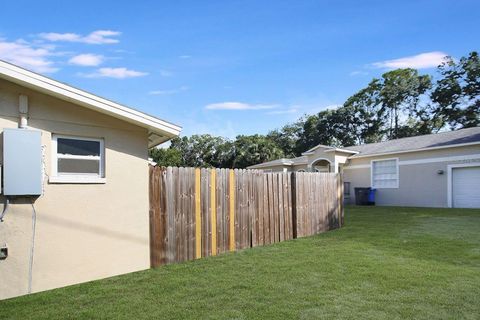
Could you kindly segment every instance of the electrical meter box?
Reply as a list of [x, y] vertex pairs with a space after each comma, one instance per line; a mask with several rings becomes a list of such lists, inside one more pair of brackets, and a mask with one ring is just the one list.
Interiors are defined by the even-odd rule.
[[37, 196], [42, 194], [42, 159], [41, 132], [27, 129], [3, 129], [3, 194], [6, 196]]

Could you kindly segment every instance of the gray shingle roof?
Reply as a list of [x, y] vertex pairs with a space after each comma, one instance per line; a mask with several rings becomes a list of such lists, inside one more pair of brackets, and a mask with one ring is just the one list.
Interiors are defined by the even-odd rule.
[[426, 148], [441, 147], [467, 143], [480, 142], [480, 127], [473, 127], [475, 128], [470, 128], [433, 134], [397, 139], [383, 142], [367, 144], [356, 146], [344, 147], [346, 149], [359, 152], [359, 154], [352, 156], [352, 158], [383, 153], [401, 152]]
[[247, 167], [252, 169], [266, 167], [281, 165], [285, 165], [287, 166], [301, 164], [306, 164], [307, 162], [307, 157], [303, 156], [300, 157], [292, 158], [291, 159], [287, 158], [283, 158], [270, 161], [254, 165]]

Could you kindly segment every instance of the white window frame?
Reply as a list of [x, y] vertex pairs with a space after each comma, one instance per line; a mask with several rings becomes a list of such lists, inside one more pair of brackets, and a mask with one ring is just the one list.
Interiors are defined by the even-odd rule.
[[[400, 173], [399, 170], [399, 158], [387, 158], [383, 159], [371, 160], [370, 166], [371, 184], [371, 188], [378, 189], [395, 189], [399, 188]], [[397, 176], [396, 183], [394, 186], [386, 187], [378, 187], [374, 185], [374, 179], [373, 174], [374, 163], [377, 162], [388, 161], [392, 161], [390, 160], [395, 160], [396, 162], [396, 168]]]
[[[105, 157], [104, 138], [95, 138], [75, 136], [55, 134], [53, 134], [51, 143], [52, 151], [51, 165], [52, 173], [49, 179], [49, 183], [68, 183], [93, 184], [106, 183], [105, 172]], [[59, 155], [57, 151], [58, 138], [87, 141], [94, 141], [100, 143], [100, 155], [98, 156], [63, 155]], [[76, 174], [66, 174], [58, 173], [58, 159], [71, 159], [94, 160], [99, 160], [99, 174], [84, 174], [80, 173]]]

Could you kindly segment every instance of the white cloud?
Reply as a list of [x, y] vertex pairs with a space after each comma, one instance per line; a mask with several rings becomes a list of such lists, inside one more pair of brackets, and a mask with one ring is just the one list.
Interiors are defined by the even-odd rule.
[[188, 59], [192, 57], [189, 55], [180, 55], [179, 58], [182, 59]]
[[222, 102], [220, 103], [216, 103], [210, 104], [205, 107], [205, 109], [212, 110], [257, 110], [272, 109], [277, 107], [277, 105], [271, 105], [251, 104], [239, 102]]
[[420, 69], [431, 68], [436, 67], [442, 63], [447, 55], [446, 53], [438, 51], [430, 52], [422, 53], [417, 55], [396, 59], [377, 62], [372, 64], [373, 67], [380, 68], [394, 69], [399, 68], [411, 68]]
[[10, 42], [0, 39], [0, 59], [36, 72], [43, 73], [51, 73], [56, 71], [59, 69], [54, 66], [54, 62], [49, 58], [54, 55], [55, 55], [52, 47], [41, 47], [32, 45], [21, 39], [14, 42]]
[[139, 77], [144, 76], [149, 74], [147, 73], [128, 69], [123, 67], [118, 67], [120, 68], [100, 68], [96, 71], [92, 73], [88, 74], [79, 74], [82, 76], [90, 78], [97, 78], [104, 77], [120, 79], [130, 78], [135, 77]]
[[79, 34], [73, 33], [43, 33], [39, 34], [40, 38], [50, 41], [55, 42], [75, 42], [91, 44], [111, 44], [118, 43], [120, 40], [112, 38], [120, 35], [121, 33], [117, 31], [105, 30], [96, 30], [87, 35], [83, 36]]
[[170, 95], [180, 93], [188, 90], [189, 88], [186, 86], [182, 86], [176, 89], [162, 90], [154, 90], [149, 92], [150, 95]]
[[75, 42], [79, 42], [81, 38], [81, 36], [77, 34], [73, 33], [41, 33], [40, 36], [41, 38], [54, 42], [58, 41]]
[[101, 55], [91, 54], [80, 54], [73, 57], [69, 60], [69, 63], [72, 64], [82, 66], [97, 66], [101, 64], [105, 58]]

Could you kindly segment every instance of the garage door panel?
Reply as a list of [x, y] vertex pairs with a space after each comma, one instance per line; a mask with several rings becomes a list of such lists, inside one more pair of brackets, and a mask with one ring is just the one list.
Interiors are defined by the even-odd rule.
[[453, 207], [460, 208], [480, 208], [480, 166], [473, 167], [461, 167], [452, 169], [452, 201]]

